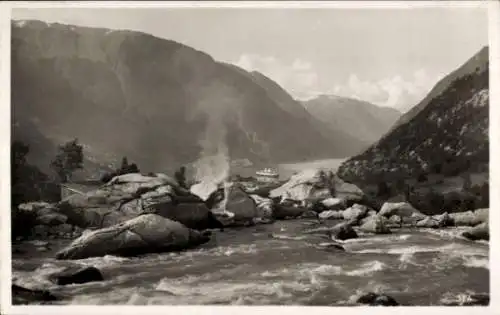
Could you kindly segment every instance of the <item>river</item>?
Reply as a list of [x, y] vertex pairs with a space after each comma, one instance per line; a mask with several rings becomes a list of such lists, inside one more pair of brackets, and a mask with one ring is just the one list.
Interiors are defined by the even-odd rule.
[[[390, 235], [362, 235], [358, 238], [343, 242], [346, 252], [327, 250], [318, 246], [317, 238], [300, 232], [317, 224], [311, 220], [296, 220], [278, 221], [273, 224], [214, 232], [213, 240], [199, 248], [179, 253], [152, 254], [141, 257], [125, 258], [109, 256], [72, 261], [58, 261], [52, 258], [56, 250], [66, 244], [62, 242], [51, 241], [51, 251], [38, 253], [13, 254], [13, 282], [31, 288], [43, 288], [66, 296], [59, 304], [88, 305], [123, 304], [136, 305], [194, 305], [199, 304], [248, 305], [350, 305], [357, 293], [368, 291], [382, 292], [393, 297], [402, 305], [440, 305], [463, 301], [472, 293], [489, 293], [489, 243], [467, 241], [458, 237], [462, 229], [455, 228], [436, 230], [416, 229], [402, 229]], [[94, 265], [102, 271], [105, 281], [63, 286], [58, 286], [48, 281], [48, 275], [70, 265]]]

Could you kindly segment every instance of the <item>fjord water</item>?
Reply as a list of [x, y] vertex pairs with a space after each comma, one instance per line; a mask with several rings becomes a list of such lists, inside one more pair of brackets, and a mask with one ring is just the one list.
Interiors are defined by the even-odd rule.
[[[122, 304], [143, 305], [147, 304], [168, 305], [190, 304], [261, 305], [350, 305], [357, 293], [368, 291], [382, 292], [391, 296], [404, 305], [440, 305], [452, 302], [460, 303], [469, 294], [489, 292], [489, 256], [487, 243], [467, 241], [458, 236], [462, 230], [456, 228], [436, 230], [400, 229], [389, 235], [368, 235], [360, 234], [359, 238], [343, 242], [346, 251], [342, 252], [317, 246], [322, 241], [315, 237], [301, 232], [316, 225], [314, 220], [298, 220], [278, 221], [273, 224], [227, 230], [223, 232], [215, 231], [211, 242], [196, 249], [178, 253], [153, 254], [140, 257], [128, 258], [109, 256], [72, 261], [57, 261], [52, 258], [57, 245], [49, 252], [13, 257], [13, 282], [31, 288], [44, 288], [61, 294], [66, 298], [57, 304], [89, 305]], [[48, 275], [70, 265], [96, 265], [102, 272], [106, 281], [62, 286], [58, 286], [48, 281]]]

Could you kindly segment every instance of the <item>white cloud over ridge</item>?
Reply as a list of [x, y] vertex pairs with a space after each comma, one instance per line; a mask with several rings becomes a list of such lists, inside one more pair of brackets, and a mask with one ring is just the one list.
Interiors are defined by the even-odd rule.
[[312, 98], [320, 94], [331, 94], [363, 100], [382, 106], [392, 107], [404, 111], [408, 110], [419, 102], [428, 93], [441, 77], [441, 75], [431, 74], [425, 69], [420, 69], [414, 72], [409, 78], [396, 75], [375, 80], [366, 80], [353, 73], [347, 78], [346, 83], [336, 84], [328, 84], [324, 82], [326, 78], [320, 78], [312, 63], [298, 58], [292, 62], [286, 63], [272, 56], [263, 56], [255, 54], [244, 54], [234, 63], [239, 66], [249, 71], [259, 71], [277, 82], [295, 98], [303, 100]]
[[240, 57], [234, 64], [248, 71], [259, 71], [276, 82], [296, 98], [300, 99], [307, 98], [312, 96], [310, 91], [316, 89], [318, 84], [318, 76], [311, 63], [300, 59], [296, 59], [290, 64], [283, 62], [272, 56], [262, 56], [254, 54], [245, 54], [240, 56]]

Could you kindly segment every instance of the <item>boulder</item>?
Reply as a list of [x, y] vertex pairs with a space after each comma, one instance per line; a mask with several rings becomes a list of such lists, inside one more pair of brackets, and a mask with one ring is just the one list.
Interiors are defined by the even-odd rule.
[[344, 222], [336, 225], [332, 228], [329, 231], [329, 235], [332, 240], [344, 240], [356, 238], [359, 236], [357, 234], [349, 223]]
[[154, 213], [180, 222], [192, 228], [198, 229], [213, 228], [219, 228], [220, 226], [204, 204], [202, 199], [179, 186], [176, 181], [164, 174], [146, 176], [139, 174], [126, 174], [114, 177], [111, 181], [95, 190], [82, 195], [78, 194], [70, 196], [58, 204], [58, 211], [66, 215], [70, 224], [84, 228], [102, 228], [115, 225], [137, 217], [145, 213]]
[[474, 226], [483, 223], [488, 222], [488, 209], [479, 209], [481, 210], [461, 212], [450, 213], [450, 217], [453, 221], [455, 226]]
[[421, 220], [416, 223], [416, 226], [422, 228], [439, 228], [441, 227], [440, 222], [436, 220], [431, 217], [426, 217], [425, 219]]
[[462, 236], [468, 239], [476, 241], [477, 240], [489, 240], [489, 224], [487, 223], [482, 223], [478, 225], [474, 227], [473, 227], [467, 231], [462, 233]]
[[315, 219], [319, 218], [319, 214], [318, 213], [314, 211], [309, 210], [307, 211], [306, 211], [300, 215], [300, 218], [307, 219]]
[[49, 278], [51, 281], [58, 285], [79, 284], [87, 283], [88, 282], [103, 281], [104, 279], [100, 271], [95, 267], [89, 266], [91, 267], [70, 267], [60, 272], [50, 275]]
[[377, 215], [378, 216], [374, 216], [366, 218], [362, 224], [359, 229], [363, 232], [369, 233], [382, 234], [390, 234], [391, 232], [387, 225], [386, 219], [384, 217]]
[[445, 213], [438, 215], [436, 215], [432, 216], [432, 219], [436, 220], [439, 224], [440, 227], [446, 227], [454, 225], [453, 219], [451, 217], [446, 211]]
[[210, 238], [208, 233], [202, 233], [188, 228], [178, 222], [170, 220], [161, 216], [153, 214], [144, 214], [128, 221], [109, 227], [93, 231], [87, 232], [56, 254], [56, 259], [79, 259], [109, 255], [124, 256], [132, 256], [156, 252], [161, 252], [181, 250], [193, 247], [208, 242]]
[[489, 221], [489, 208], [481, 208], [483, 209], [478, 209], [474, 211], [474, 214], [476, 218], [477, 224], [490, 222]]
[[232, 184], [225, 188], [227, 195], [224, 200], [217, 205], [217, 212], [228, 212], [233, 214], [232, 218], [236, 224], [244, 224], [248, 222], [252, 222], [254, 218], [259, 217], [259, 212], [257, 209], [257, 205], [250, 195], [243, 190], [240, 185], [236, 184]]
[[189, 228], [198, 230], [213, 229], [223, 229], [223, 224], [217, 220], [213, 213], [208, 209], [205, 203], [185, 203], [175, 204], [168, 202], [160, 202], [149, 206], [150, 213], [156, 214], [168, 219], [179, 222]]
[[345, 199], [330, 197], [332, 198], [328, 198], [321, 201], [321, 203], [326, 209], [331, 210], [342, 210], [346, 209], [347, 206], [346, 201]]
[[270, 191], [269, 196], [272, 198], [278, 197], [282, 199], [289, 199], [302, 202], [308, 201], [321, 200], [333, 197], [330, 190], [334, 185], [331, 179], [327, 178], [326, 174], [320, 170], [312, 169], [310, 170], [306, 170], [292, 176], [288, 182], [277, 188]]
[[356, 303], [365, 305], [376, 306], [398, 306], [399, 304], [395, 299], [387, 295], [383, 294], [378, 294], [373, 292], [369, 292], [361, 295], [356, 299]]
[[389, 223], [392, 225], [398, 226], [402, 225], [403, 221], [401, 217], [398, 215], [391, 215], [393, 216], [389, 217], [388, 222]]
[[51, 212], [53, 213], [47, 213], [43, 215], [37, 217], [37, 222], [40, 224], [52, 226], [66, 223], [67, 219], [68, 219], [67, 216], [63, 215], [64, 214], [57, 213]]
[[54, 207], [53, 205], [46, 202], [42, 202], [38, 201], [40, 202], [31, 202], [20, 204], [18, 207], [19, 210], [29, 212], [33, 212], [38, 214], [39, 211], [44, 209], [48, 209], [52, 211], [53, 211]]
[[258, 213], [257, 216], [261, 218], [272, 218], [273, 216], [274, 203], [271, 199], [262, 197], [258, 195], [251, 195], [249, 196], [253, 199], [256, 204]]
[[328, 211], [324, 211], [318, 214], [319, 219], [326, 220], [330, 219], [331, 220], [340, 220], [344, 219], [344, 216], [343, 211], [339, 211], [329, 210]]
[[274, 219], [281, 220], [281, 219], [292, 218], [296, 218], [300, 216], [307, 211], [308, 211], [307, 208], [299, 206], [288, 206], [280, 204], [279, 204], [277, 205], [276, 205], [273, 213]]
[[416, 209], [410, 204], [406, 202], [385, 202], [382, 206], [378, 214], [379, 215], [384, 216], [388, 218], [394, 215], [397, 215], [401, 217], [411, 217], [420, 218], [420, 220], [424, 219], [427, 216], [422, 213]]
[[358, 204], [354, 204], [354, 205], [347, 209], [343, 211], [343, 216], [345, 220], [359, 220], [367, 215], [369, 209], [366, 206]]
[[60, 297], [54, 295], [50, 292], [45, 290], [35, 290], [29, 289], [19, 286], [13, 283], [11, 287], [12, 289], [12, 305], [18, 305], [35, 304], [37, 303], [44, 304], [55, 301], [60, 300]]

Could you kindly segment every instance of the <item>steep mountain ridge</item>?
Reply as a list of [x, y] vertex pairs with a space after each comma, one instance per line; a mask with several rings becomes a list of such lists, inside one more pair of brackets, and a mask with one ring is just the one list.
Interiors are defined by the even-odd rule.
[[484, 71], [484, 67], [488, 65], [489, 51], [489, 47], [483, 47], [482, 49], [457, 69], [446, 76], [438, 82], [426, 96], [425, 98], [403, 115], [400, 118], [392, 127], [391, 130], [395, 129], [396, 127], [409, 121], [413, 118], [433, 100], [436, 97], [443, 93], [454, 81], [463, 76], [478, 71]]
[[[142, 171], [171, 171], [179, 166], [197, 160], [201, 154], [214, 153], [220, 143], [225, 143], [232, 159], [247, 158], [257, 164], [297, 161], [322, 158], [343, 157], [353, 153], [346, 144], [346, 139], [327, 132], [311, 117], [294, 115], [279, 105], [278, 101], [252, 79], [253, 75], [229, 65], [217, 62], [209, 55], [179, 43], [136, 31], [117, 31], [34, 21], [13, 21], [12, 26], [12, 126], [32, 125], [31, 129], [19, 133], [13, 128], [13, 140], [21, 140], [32, 146], [41, 137], [58, 144], [76, 137], [84, 144], [92, 159], [107, 164], [118, 161], [123, 155], [138, 163]], [[47, 144], [31, 153], [33, 162], [46, 167]]]
[[350, 134], [351, 137], [358, 139], [367, 143], [366, 147], [379, 139], [383, 134], [387, 132], [394, 122], [401, 116], [400, 112], [392, 108], [379, 106], [363, 101], [350, 98], [331, 95], [321, 95], [313, 99], [302, 102], [303, 106], [317, 119], [329, 125], [333, 128], [339, 128]]
[[427, 105], [414, 111], [415, 115], [408, 121], [397, 126], [377, 143], [364, 152], [347, 160], [339, 167], [339, 175], [348, 181], [362, 183], [394, 182], [402, 179], [415, 178], [422, 174], [441, 174], [445, 176], [454, 176], [467, 172], [488, 172], [489, 158], [489, 64], [487, 55], [488, 49], [484, 47], [476, 56], [465, 63], [461, 68], [460, 76], [453, 74], [454, 79], [442, 93], [435, 95], [437, 88], [427, 97], [428, 101]]

